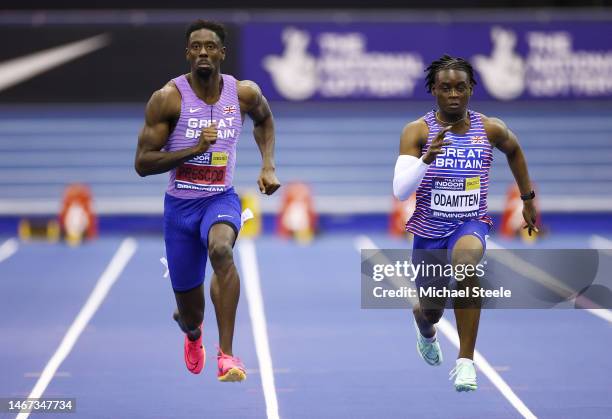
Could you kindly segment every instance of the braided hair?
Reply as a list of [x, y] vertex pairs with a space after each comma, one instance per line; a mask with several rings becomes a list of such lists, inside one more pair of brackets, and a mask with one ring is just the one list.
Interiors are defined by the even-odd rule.
[[446, 54], [445, 55], [431, 63], [426, 69], [427, 74], [426, 79], [426, 84], [427, 90], [430, 94], [432, 92], [432, 88], [435, 82], [436, 73], [442, 70], [450, 69], [463, 71], [468, 75], [471, 87], [475, 86], [477, 84], [474, 78], [474, 73], [473, 68], [467, 60], [459, 57], [452, 57]]

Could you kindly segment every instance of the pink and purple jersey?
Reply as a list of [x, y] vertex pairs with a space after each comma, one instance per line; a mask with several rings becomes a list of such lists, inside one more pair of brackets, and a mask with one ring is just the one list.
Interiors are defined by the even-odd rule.
[[[480, 220], [492, 226], [492, 221], [487, 212], [487, 197], [490, 169], [493, 159], [492, 147], [489, 142], [483, 125], [481, 115], [469, 109], [470, 127], [466, 134], [458, 135], [451, 132], [446, 132], [445, 139], [452, 141], [451, 145], [443, 147], [442, 151], [430, 165], [416, 193], [416, 208], [405, 229], [422, 238], [437, 238], [449, 236], [466, 220]], [[424, 154], [439, 131], [443, 128], [436, 120], [435, 111], [431, 111], [423, 117], [429, 129], [427, 142], [423, 149]]]
[[241, 132], [242, 124], [236, 78], [222, 73], [223, 83], [220, 99], [213, 105], [208, 105], [194, 93], [185, 75], [179, 76], [173, 80], [181, 95], [181, 111], [179, 119], [166, 144], [165, 151], [174, 151], [183, 149], [193, 146], [198, 143], [202, 129], [210, 126], [211, 122], [216, 122], [218, 131], [218, 140], [207, 151], [190, 159], [169, 172], [170, 176], [167, 193], [177, 198], [192, 199], [212, 196], [225, 191], [231, 188], [236, 158], [236, 148]]

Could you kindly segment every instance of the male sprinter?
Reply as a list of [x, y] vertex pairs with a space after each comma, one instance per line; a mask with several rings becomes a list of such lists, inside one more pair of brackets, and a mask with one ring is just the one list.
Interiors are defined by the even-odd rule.
[[[438, 109], [428, 113], [423, 117], [406, 125], [401, 135], [399, 156], [396, 164], [393, 184], [394, 194], [398, 199], [405, 200], [415, 191], [417, 196], [416, 208], [406, 227], [414, 236], [413, 249], [443, 249], [452, 265], [476, 265], [481, 259], [486, 247], [485, 238], [493, 223], [487, 212], [487, 197], [489, 173], [493, 157], [492, 148], [496, 147], [505, 154], [524, 201], [523, 214], [529, 233], [538, 231], [535, 225], [536, 215], [533, 199], [535, 195], [531, 185], [525, 158], [516, 137], [501, 120], [483, 115], [468, 109], [468, 103], [475, 84], [472, 67], [466, 60], [445, 55], [427, 67], [426, 88], [436, 99]], [[460, 343], [458, 358], [452, 374], [456, 391], [473, 391], [477, 389], [476, 375], [473, 358], [480, 316], [480, 301], [473, 299], [460, 306], [455, 299], [455, 313]], [[417, 350], [428, 365], [440, 365], [443, 359], [437, 338], [435, 325], [443, 315], [443, 307], [431, 307], [422, 299], [413, 309], [417, 333]], [[477, 285], [476, 276], [456, 282], [460, 289]], [[416, 285], [420, 288], [428, 285], [423, 278], [417, 278]]]
[[261, 192], [271, 196], [281, 185], [275, 174], [274, 151], [275, 136], [273, 118], [268, 103], [257, 85], [250, 81], [240, 81], [219, 71], [226, 54], [224, 26], [214, 22], [197, 20], [188, 27], [186, 34], [186, 58], [191, 67], [190, 72], [173, 79], [153, 94], [146, 107], [145, 123], [139, 135], [134, 167], [140, 176], [171, 172], [164, 204], [164, 232], [169, 271], [178, 309], [173, 316], [185, 335], [184, 358], [188, 370], [195, 374], [200, 373], [205, 364], [205, 351], [202, 344], [202, 328], [204, 309], [203, 285], [207, 255], [214, 270], [210, 288], [219, 330], [218, 377], [219, 381], [243, 381], [246, 377], [245, 367], [233, 354], [232, 345], [235, 319], [240, 289], [239, 277], [234, 262], [232, 249], [241, 226], [241, 203], [232, 186], [232, 181], [236, 158], [236, 149], [245, 113], [254, 121], [254, 137], [262, 155], [263, 165], [257, 181]]

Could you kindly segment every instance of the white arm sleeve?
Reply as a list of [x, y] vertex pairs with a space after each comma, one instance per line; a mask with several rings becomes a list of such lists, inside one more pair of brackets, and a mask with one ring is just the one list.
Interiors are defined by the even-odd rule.
[[422, 158], [418, 158], [410, 155], [400, 155], [397, 160], [395, 168], [393, 183], [393, 192], [395, 197], [400, 200], [406, 200], [410, 195], [416, 191], [426, 173], [429, 166], [423, 162]]

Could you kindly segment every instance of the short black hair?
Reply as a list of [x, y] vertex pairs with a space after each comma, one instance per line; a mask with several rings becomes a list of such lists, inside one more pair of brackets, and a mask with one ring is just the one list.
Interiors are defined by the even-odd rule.
[[473, 67], [471, 65], [467, 60], [459, 57], [452, 57], [446, 54], [439, 59], [434, 61], [426, 68], [425, 72], [427, 72], [426, 83], [427, 90], [430, 94], [432, 92], [432, 88], [435, 82], [436, 73], [442, 70], [451, 69], [463, 71], [467, 73], [470, 83], [472, 87], [477, 84], [474, 75]]
[[189, 25], [186, 31], [185, 37], [185, 41], [188, 42], [192, 32], [202, 29], [207, 29], [215, 33], [220, 39], [222, 44], [225, 44], [226, 32], [225, 27], [221, 23], [199, 19]]

